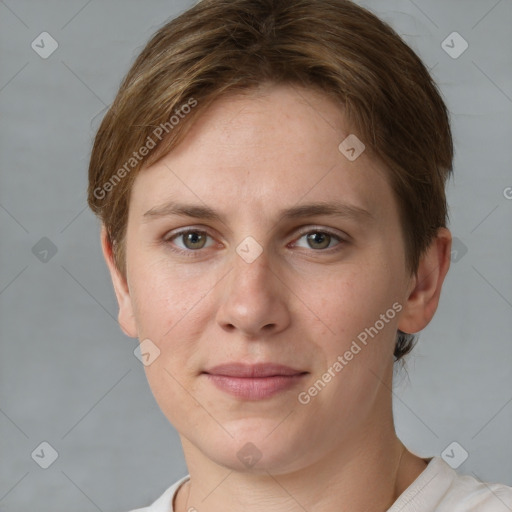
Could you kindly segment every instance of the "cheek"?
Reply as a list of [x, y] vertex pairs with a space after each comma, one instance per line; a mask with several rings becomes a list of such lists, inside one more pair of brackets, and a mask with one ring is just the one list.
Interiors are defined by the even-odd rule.
[[[317, 368], [302, 398], [311, 402], [304, 406], [304, 413], [314, 417], [321, 417], [328, 409], [333, 432], [349, 429], [362, 422], [375, 405], [378, 394], [387, 373], [393, 362], [393, 351], [399, 305], [393, 309], [395, 295], [391, 279], [392, 273], [372, 271], [368, 264], [331, 275], [330, 279], [312, 284], [309, 290], [311, 309], [316, 309], [323, 322], [330, 327], [322, 329], [322, 337], [312, 338], [317, 347], [317, 353], [323, 353], [322, 362]], [[325, 430], [317, 429], [319, 438], [325, 435]]]
[[397, 296], [391, 277], [391, 271], [380, 274], [371, 270], [370, 266], [363, 265], [359, 267], [352, 267], [348, 269], [342, 269], [334, 273], [332, 272], [322, 281], [315, 279], [303, 285], [301, 294], [311, 303], [318, 315], [336, 334], [345, 338], [356, 335], [359, 331], [374, 324], [387, 309], [391, 307]]
[[146, 254], [142, 252], [132, 255], [132, 271], [130, 275], [130, 290], [135, 318], [141, 333], [147, 337], [154, 337], [157, 341], [171, 336], [173, 331], [183, 329], [184, 325], [194, 325], [193, 317], [204, 307], [203, 300], [206, 296], [209, 289], [215, 284], [210, 274], [196, 275], [185, 269], [186, 265], [178, 266], [169, 264], [169, 259], [159, 254]]
[[[393, 281], [393, 271], [379, 271], [386, 267], [377, 262], [374, 267], [368, 264], [337, 272], [321, 284], [311, 284], [309, 291], [304, 291], [311, 301], [311, 309], [318, 312], [321, 322], [321, 336], [313, 339], [319, 352], [324, 354], [325, 366], [317, 370], [322, 373], [330, 367], [336, 375], [331, 390], [337, 389], [348, 402], [367, 393], [372, 393], [377, 384], [376, 375], [383, 376], [392, 360], [399, 314], [402, 307], [398, 299], [397, 286]], [[331, 368], [337, 362], [336, 368]]]
[[138, 262], [137, 270], [132, 272], [130, 286], [135, 319], [141, 342], [150, 339], [149, 345], [157, 356], [151, 364], [145, 367], [147, 379], [156, 401], [170, 420], [175, 421], [170, 416], [178, 403], [182, 404], [180, 408], [194, 406], [186, 400], [189, 395], [183, 391], [182, 384], [193, 393], [191, 388], [198, 364], [198, 345], [204, 326], [204, 319], [208, 306], [203, 286], [199, 285], [197, 280], [186, 278], [158, 263], [149, 263], [147, 259], [144, 263]]
[[178, 430], [187, 426], [187, 417], [196, 415], [192, 411], [198, 406], [192, 397], [196, 396], [195, 381], [198, 365], [199, 344], [204, 326], [205, 309], [209, 306], [204, 299], [204, 290], [185, 279], [177, 279], [154, 266], [148, 266], [136, 276], [133, 285], [134, 312], [141, 340], [148, 339], [155, 344], [158, 355], [152, 363], [145, 367], [146, 377], [156, 401], [167, 418]]

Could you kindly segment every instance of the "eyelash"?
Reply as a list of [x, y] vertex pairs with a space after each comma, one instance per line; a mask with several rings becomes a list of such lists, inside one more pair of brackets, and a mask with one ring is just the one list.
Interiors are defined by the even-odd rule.
[[[200, 229], [187, 228], [168, 235], [162, 241], [169, 246], [170, 250], [180, 255], [183, 255], [187, 257], [196, 257], [204, 248], [194, 250], [190, 249], [185, 250], [177, 248], [172, 244], [173, 240], [190, 233], [194, 233], [211, 237], [208, 232]], [[320, 253], [330, 253], [340, 249], [340, 246], [348, 242], [340, 236], [328, 230], [322, 229], [313, 229], [310, 229], [300, 232], [296, 241], [309, 234], [322, 234], [327, 235], [337, 240], [339, 243], [334, 246], [323, 249], [309, 249], [312, 251]]]

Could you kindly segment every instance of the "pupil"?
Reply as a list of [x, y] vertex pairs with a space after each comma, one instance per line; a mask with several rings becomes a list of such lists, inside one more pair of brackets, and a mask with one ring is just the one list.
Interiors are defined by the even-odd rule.
[[[311, 240], [313, 244], [318, 244], [322, 246], [322, 248], [327, 246], [329, 243], [329, 235], [328, 235], [321, 233], [315, 233], [312, 235], [310, 235], [310, 242]], [[327, 244], [324, 243], [327, 241]]]
[[197, 233], [188, 233], [187, 238], [188, 239], [187, 241], [193, 245], [200, 244], [202, 236], [203, 235], [201, 235]]

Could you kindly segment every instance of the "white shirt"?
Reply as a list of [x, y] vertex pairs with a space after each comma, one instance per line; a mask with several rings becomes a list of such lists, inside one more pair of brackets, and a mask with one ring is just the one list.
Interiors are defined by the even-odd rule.
[[[397, 499], [388, 512], [512, 512], [512, 488], [506, 485], [493, 483], [484, 483], [471, 476], [465, 475], [460, 475], [453, 469], [439, 456], [434, 456], [430, 461], [425, 469]], [[132, 512], [174, 512], [173, 499], [179, 487], [189, 479], [189, 474], [172, 485], [151, 506], [131, 511]]]

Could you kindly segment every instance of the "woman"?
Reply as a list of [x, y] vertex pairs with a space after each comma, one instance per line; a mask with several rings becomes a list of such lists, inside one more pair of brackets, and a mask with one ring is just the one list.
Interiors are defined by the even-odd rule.
[[180, 436], [189, 474], [168, 489], [147, 511], [290, 510], [325, 511], [495, 511], [512, 509], [512, 488], [487, 484], [457, 474], [441, 457], [421, 458], [405, 448], [395, 433], [392, 411], [392, 367], [412, 349], [414, 336], [433, 319], [449, 264], [451, 243], [444, 186], [452, 167], [453, 149], [447, 109], [423, 63], [392, 29], [369, 12], [348, 1], [205, 0], [161, 28], [143, 50], [126, 77], [96, 136], [89, 170], [89, 205], [102, 221], [102, 245], [119, 303], [119, 322], [126, 335], [139, 338], [141, 355], [155, 399]]

